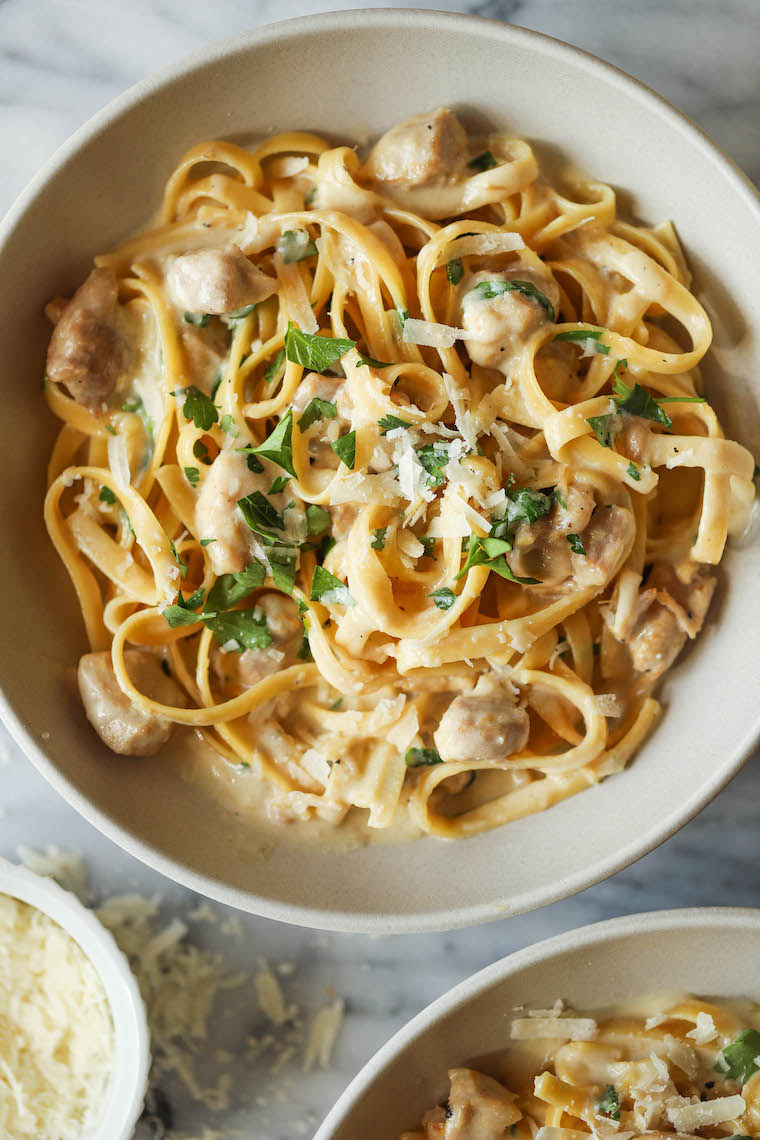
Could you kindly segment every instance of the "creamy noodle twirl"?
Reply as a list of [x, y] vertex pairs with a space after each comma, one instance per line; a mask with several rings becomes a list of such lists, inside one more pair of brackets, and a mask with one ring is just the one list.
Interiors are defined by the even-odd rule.
[[277, 135], [251, 151], [221, 140], [200, 143], [185, 155], [168, 181], [157, 226], [94, 260], [96, 267], [72, 299], [52, 301], [45, 396], [63, 425], [50, 459], [45, 521], [78, 593], [91, 650], [79, 664], [79, 688], [88, 717], [105, 742], [120, 754], [149, 755], [161, 749], [176, 724], [192, 728], [240, 779], [260, 780], [268, 814], [274, 821], [338, 824], [361, 809], [372, 832], [404, 821], [420, 833], [466, 837], [549, 806], [623, 768], [659, 717], [653, 686], [703, 624], [727, 537], [742, 530], [754, 493], [752, 456], [725, 436], [702, 390], [698, 367], [712, 332], [670, 223], [648, 228], [617, 220], [613, 190], [590, 180], [562, 191], [541, 180], [531, 146], [512, 137], [471, 138], [451, 111], [440, 109], [391, 129], [362, 163], [354, 150], [302, 132]]
[[420, 1130], [404, 1133], [400, 1140], [501, 1140], [509, 1135], [519, 1140], [579, 1140], [590, 1135], [600, 1140], [633, 1140], [634, 1136], [656, 1140], [731, 1137], [735, 1140], [748, 1140], [760, 1134], [760, 1006], [746, 1001], [721, 1002], [687, 996], [676, 1000], [653, 998], [588, 1015], [564, 1010], [561, 1000], [554, 1009], [519, 1012], [512, 1018], [510, 1048], [476, 1063], [476, 1067], [449, 1070], [449, 1099], [425, 1113]]

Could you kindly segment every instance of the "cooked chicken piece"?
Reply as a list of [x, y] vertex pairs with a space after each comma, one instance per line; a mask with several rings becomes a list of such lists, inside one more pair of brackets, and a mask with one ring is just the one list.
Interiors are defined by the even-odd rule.
[[524, 709], [516, 707], [512, 693], [503, 687], [487, 693], [455, 697], [444, 713], [434, 736], [435, 747], [444, 761], [486, 760], [496, 762], [504, 761], [524, 748], [529, 734], [529, 717]]
[[213, 326], [202, 329], [184, 322], [180, 329], [180, 339], [183, 351], [185, 366], [184, 380], [186, 385], [194, 385], [206, 394], [210, 394], [216, 382], [220, 378], [224, 364], [229, 352], [229, 332], [219, 321]]
[[508, 1129], [523, 1116], [514, 1102], [514, 1095], [492, 1077], [467, 1068], [449, 1070], [450, 1088], [448, 1107], [448, 1115], [443, 1135], [446, 1140], [503, 1140], [508, 1134]]
[[546, 296], [556, 311], [559, 303], [559, 290], [548, 270], [542, 275], [534, 267], [516, 264], [507, 271], [497, 272], [481, 271], [467, 276], [461, 284], [460, 293], [462, 300], [463, 328], [474, 335], [464, 342], [471, 360], [479, 366], [507, 371], [525, 343], [548, 319], [546, 311], [540, 302], [515, 289], [489, 298], [483, 298], [472, 292], [481, 282], [514, 280], [530, 282]]
[[553, 515], [546, 515], [533, 523], [520, 526], [514, 535], [512, 551], [505, 556], [511, 570], [516, 576], [533, 578], [546, 587], [557, 588], [568, 580], [572, 573], [571, 551], [565, 533], [557, 529]]
[[564, 534], [571, 533], [581, 533], [590, 522], [596, 506], [593, 492], [591, 488], [579, 483], [570, 483], [562, 495], [563, 506], [557, 503], [554, 519], [555, 528]]
[[259, 269], [235, 246], [227, 250], [209, 249], [200, 250], [178, 256], [170, 266], [167, 276], [168, 292], [179, 308], [194, 313], [214, 314], [218, 315], [236, 311], [247, 306], [265, 300], [277, 291], [277, 282]]
[[338, 410], [334, 418], [322, 417], [314, 420], [311, 426], [301, 429], [308, 432], [308, 455], [319, 467], [338, 468], [340, 461], [330, 444], [351, 430], [351, 417], [353, 404], [344, 379], [328, 377], [312, 372], [304, 376], [294, 395], [292, 404], [297, 425], [311, 400], [318, 399], [334, 404]]
[[597, 506], [588, 525], [580, 532], [585, 554], [571, 553], [575, 583], [580, 587], [601, 587], [609, 581], [631, 548], [635, 531], [635, 524], [632, 512], [626, 508], [615, 506]]
[[[166, 717], [144, 711], [133, 705], [120, 688], [114, 672], [110, 651], [88, 653], [80, 659], [78, 670], [78, 686], [87, 717], [104, 743], [114, 752], [125, 755], [146, 756], [155, 754], [170, 737], [174, 725]], [[162, 671], [160, 657], [144, 649], [128, 649], [124, 655], [128, 673], [137, 690], [159, 703], [174, 707], [185, 707], [185, 696], [179, 685]]]
[[451, 180], [461, 176], [468, 153], [468, 139], [466, 131], [454, 114], [446, 108], [439, 108], [433, 112], [420, 114], [392, 128], [379, 139], [369, 156], [363, 172], [374, 181], [382, 183], [396, 183], [406, 186], [420, 186]]
[[226, 652], [215, 646], [211, 655], [211, 664], [215, 675], [226, 689], [242, 690], [251, 687], [267, 677], [294, 664], [303, 639], [304, 627], [298, 615], [296, 604], [283, 594], [267, 593], [257, 599], [256, 606], [263, 611], [266, 618], [268, 631], [272, 637], [272, 643], [264, 649], [247, 649], [242, 652]]
[[200, 535], [216, 539], [207, 547], [212, 568], [216, 575], [240, 572], [250, 562], [252, 533], [236, 506], [238, 501], [257, 490], [265, 494], [271, 484], [271, 475], [249, 471], [245, 455], [229, 450], [220, 453], [214, 461], [200, 489], [196, 505], [196, 525]]
[[662, 565], [653, 570], [646, 589], [642, 591], [639, 600], [639, 614], [628, 642], [634, 668], [652, 680], [660, 676], [676, 659], [686, 643], [687, 637], [694, 638], [702, 627], [716, 584], [714, 574], [701, 566], [688, 584], [681, 582], [669, 567]]
[[435, 1108], [427, 1110], [423, 1116], [422, 1121], [423, 1131], [424, 1129], [425, 1140], [445, 1140], [445, 1133], [447, 1116], [444, 1108], [440, 1106], [436, 1106]]
[[118, 295], [116, 277], [110, 268], [95, 268], [63, 309], [51, 337], [47, 353], [46, 374], [51, 381], [64, 385], [73, 399], [93, 412], [102, 411], [106, 400], [115, 386], [123, 370], [126, 353], [124, 343], [114, 324]]

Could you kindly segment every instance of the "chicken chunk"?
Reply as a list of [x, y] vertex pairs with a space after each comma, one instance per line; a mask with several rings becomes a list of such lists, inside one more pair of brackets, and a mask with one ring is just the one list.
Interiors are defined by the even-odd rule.
[[448, 108], [439, 108], [433, 112], [420, 114], [392, 128], [378, 140], [364, 167], [365, 174], [375, 182], [399, 184], [406, 187], [428, 185], [458, 178], [462, 173], [468, 153], [468, 139], [466, 131], [454, 114]]
[[548, 319], [547, 312], [540, 302], [516, 289], [498, 294], [491, 298], [483, 298], [473, 291], [483, 282], [516, 280], [529, 282], [545, 295], [556, 311], [559, 303], [559, 289], [548, 271], [542, 275], [533, 267], [518, 264], [503, 272], [480, 271], [465, 278], [460, 289], [464, 329], [473, 335], [464, 341], [472, 362], [484, 367], [507, 372], [525, 343]]
[[471, 1069], [459, 1068], [449, 1070], [450, 1090], [446, 1123], [443, 1135], [446, 1140], [503, 1140], [511, 1126], [521, 1119], [522, 1113], [515, 1103], [513, 1094], [493, 1078]]
[[261, 595], [256, 604], [263, 611], [272, 640], [268, 647], [261, 649], [247, 649], [241, 653], [224, 651], [218, 647], [213, 648], [211, 660], [214, 673], [225, 689], [243, 690], [251, 687], [267, 677], [296, 663], [303, 637], [304, 629], [295, 604], [290, 598], [280, 594], [268, 593]]
[[183, 351], [185, 371], [184, 379], [187, 384], [193, 384], [206, 394], [210, 394], [221, 373], [229, 351], [229, 332], [217, 321], [215, 327], [199, 328], [184, 322], [180, 329], [180, 339]]
[[106, 400], [114, 388], [124, 368], [126, 354], [124, 342], [114, 323], [118, 294], [116, 277], [110, 268], [95, 268], [63, 309], [51, 337], [47, 353], [46, 374], [50, 380], [64, 386], [75, 401], [93, 412], [102, 411]]
[[[634, 537], [635, 525], [632, 513], [626, 508], [614, 506], [596, 506], [589, 490], [572, 486], [565, 494], [566, 508], [556, 507], [552, 513], [519, 528], [515, 535], [512, 551], [506, 556], [511, 569], [516, 575], [536, 578], [545, 588], [602, 588], [611, 578], [630, 549]], [[568, 540], [572, 534], [579, 535], [585, 554], [575, 553]]]
[[598, 506], [588, 524], [583, 530], [581, 535], [585, 554], [572, 552], [571, 556], [575, 583], [580, 587], [602, 587], [609, 581], [630, 550], [635, 535], [635, 523], [632, 512], [626, 508], [617, 506]]
[[516, 706], [512, 694], [503, 688], [490, 694], [459, 696], [454, 699], [443, 714], [434, 736], [436, 749], [444, 761], [463, 761], [480, 760], [496, 762], [504, 761], [524, 748], [529, 734], [529, 717], [525, 710]]
[[265, 300], [277, 291], [277, 282], [252, 264], [237, 246], [226, 250], [206, 249], [180, 255], [172, 262], [167, 275], [168, 290], [178, 307], [190, 312], [218, 315], [236, 311], [247, 306]]
[[195, 520], [199, 535], [216, 539], [207, 547], [214, 574], [238, 573], [250, 562], [252, 533], [237, 507], [237, 501], [258, 490], [265, 494], [271, 482], [266, 476], [249, 470], [245, 455], [232, 451], [223, 451], [215, 459], [201, 487], [196, 504]]
[[655, 567], [650, 577], [648, 586], [640, 595], [638, 617], [628, 641], [634, 669], [654, 681], [671, 666], [680, 653], [689, 637], [694, 638], [702, 627], [716, 584], [716, 578], [707, 570], [701, 567], [688, 585], [679, 581], [670, 567]]
[[[147, 756], [155, 754], [170, 737], [174, 725], [166, 717], [148, 712], [134, 706], [120, 688], [114, 672], [110, 651], [88, 653], [80, 659], [78, 670], [78, 686], [87, 717], [104, 743], [113, 751], [121, 755]], [[175, 707], [185, 707], [185, 696], [179, 685], [162, 671], [160, 657], [146, 650], [132, 649], [125, 651], [124, 657], [129, 676], [138, 690], [159, 703]]]

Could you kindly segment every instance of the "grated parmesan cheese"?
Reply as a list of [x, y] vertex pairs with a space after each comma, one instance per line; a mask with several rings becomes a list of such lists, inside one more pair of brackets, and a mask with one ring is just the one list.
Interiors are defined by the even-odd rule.
[[114, 1044], [110, 1009], [100, 977], [80, 947], [56, 922], [32, 906], [5, 895], [0, 895], [0, 1130], [4, 1140], [79, 1140], [84, 1132], [95, 1126], [103, 1105], [111, 1073]]
[[680, 1132], [688, 1133], [700, 1128], [732, 1121], [741, 1116], [746, 1111], [746, 1103], [743, 1097], [738, 1094], [709, 1101], [691, 1103], [685, 1102], [681, 1105], [669, 1106], [666, 1112], [668, 1120]]
[[414, 318], [407, 318], [403, 324], [402, 338], [404, 342], [435, 348], [452, 348], [457, 340], [478, 340], [483, 338], [467, 330], [447, 325]]
[[344, 1004], [342, 1000], [338, 999], [322, 1009], [317, 1013], [312, 1023], [303, 1064], [303, 1072], [310, 1072], [316, 1061], [323, 1070], [329, 1066], [333, 1049], [342, 1025], [344, 1014]]
[[694, 1029], [686, 1033], [686, 1037], [695, 1041], [696, 1045], [703, 1045], [709, 1043], [717, 1037], [718, 1033], [712, 1015], [708, 1013], [699, 1011], [697, 1015], [696, 1025]]
[[549, 1038], [580, 1041], [593, 1039], [598, 1034], [598, 1026], [596, 1020], [589, 1018], [557, 1018], [553, 1017], [539, 1018], [532, 1018], [514, 1019], [511, 1028], [511, 1038], [517, 1040], [528, 1040], [544, 1038]]

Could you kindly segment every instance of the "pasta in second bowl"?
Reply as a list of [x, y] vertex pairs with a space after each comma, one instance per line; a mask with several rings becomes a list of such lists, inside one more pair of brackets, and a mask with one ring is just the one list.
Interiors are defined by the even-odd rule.
[[[12, 294], [30, 302], [27, 324], [1, 333], [19, 376], [38, 366], [46, 335], [36, 315], [54, 291], [72, 303], [55, 302], [45, 396], [65, 425], [52, 450], [47, 524], [79, 591], [91, 653], [65, 586], [15, 494], [2, 521], [55, 584], [56, 619], [30, 629], [17, 599], [41, 587], [18, 570], [5, 625], [24, 662], [2, 678], [23, 741], [52, 780], [124, 845], [207, 893], [267, 914], [328, 926], [407, 929], [464, 924], [550, 901], [626, 863], [680, 826], [736, 769], [756, 733], [740, 634], [754, 614], [750, 550], [730, 551], [719, 619], [682, 665], [659, 730], [652, 685], [702, 623], [728, 531], [739, 532], [751, 498], [753, 418], [737, 374], [750, 374], [755, 342], [739, 331], [756, 270], [738, 236], [756, 221], [756, 203], [741, 181], [691, 127], [632, 82], [564, 46], [514, 29], [412, 12], [393, 30], [388, 13], [336, 16], [263, 31], [125, 100], [50, 172], [8, 223], [4, 266], [35, 265], [34, 284]], [[484, 77], [478, 91], [420, 73], [418, 87], [361, 114], [330, 86], [317, 123], [305, 88], [279, 89], [269, 47], [294, 60], [304, 48], [329, 55], [335, 37], [366, 54], [381, 39], [406, 55], [408, 34], [471, 53]], [[547, 137], [552, 90], [540, 107], [518, 83], [506, 107], [497, 80], [507, 60], [518, 76], [538, 65], [572, 80], [579, 104], [554, 139], [564, 158], [607, 182], [570, 179], [533, 140]], [[273, 135], [256, 152], [256, 119], [215, 94], [194, 118], [183, 112], [212, 69], [244, 92], [254, 70], [278, 104], [266, 127], [329, 127], [329, 134]], [[652, 170], [633, 169], [625, 145], [592, 146], [580, 109], [598, 83], [610, 86], [605, 110], [648, 139]], [[443, 876], [438, 841], [335, 852], [349, 813], [375, 835], [472, 836]], [[37, 486], [41, 455], [39, 395], [28, 386], [6, 458]], [[636, 191], [624, 217], [673, 217], [699, 278], [692, 285], [673, 229], [620, 222], [610, 184]], [[177, 163], [156, 230], [141, 237], [172, 159]], [[99, 747], [82, 715], [71, 673], [80, 654], [79, 687], [90, 719], [118, 757]], [[702, 726], [700, 692], [711, 692], [731, 717]], [[718, 196], [734, 205], [717, 228], [703, 223]], [[438, 110], [369, 144], [414, 110], [439, 104]], [[73, 191], [95, 177], [100, 191], [84, 212]], [[309, 849], [283, 841], [283, 822], [318, 841]], [[370, 128], [360, 159], [348, 147], [359, 122]], [[55, 766], [32, 748], [19, 722], [30, 724]], [[69, 249], [96, 254], [95, 273], [84, 256], [73, 272]], [[729, 306], [722, 291], [728, 260], [735, 292]], [[146, 760], [170, 733], [179, 724], [168, 752]], [[166, 126], [161, 141], [143, 126], [152, 117]], [[191, 756], [190, 731], [203, 738]]]

